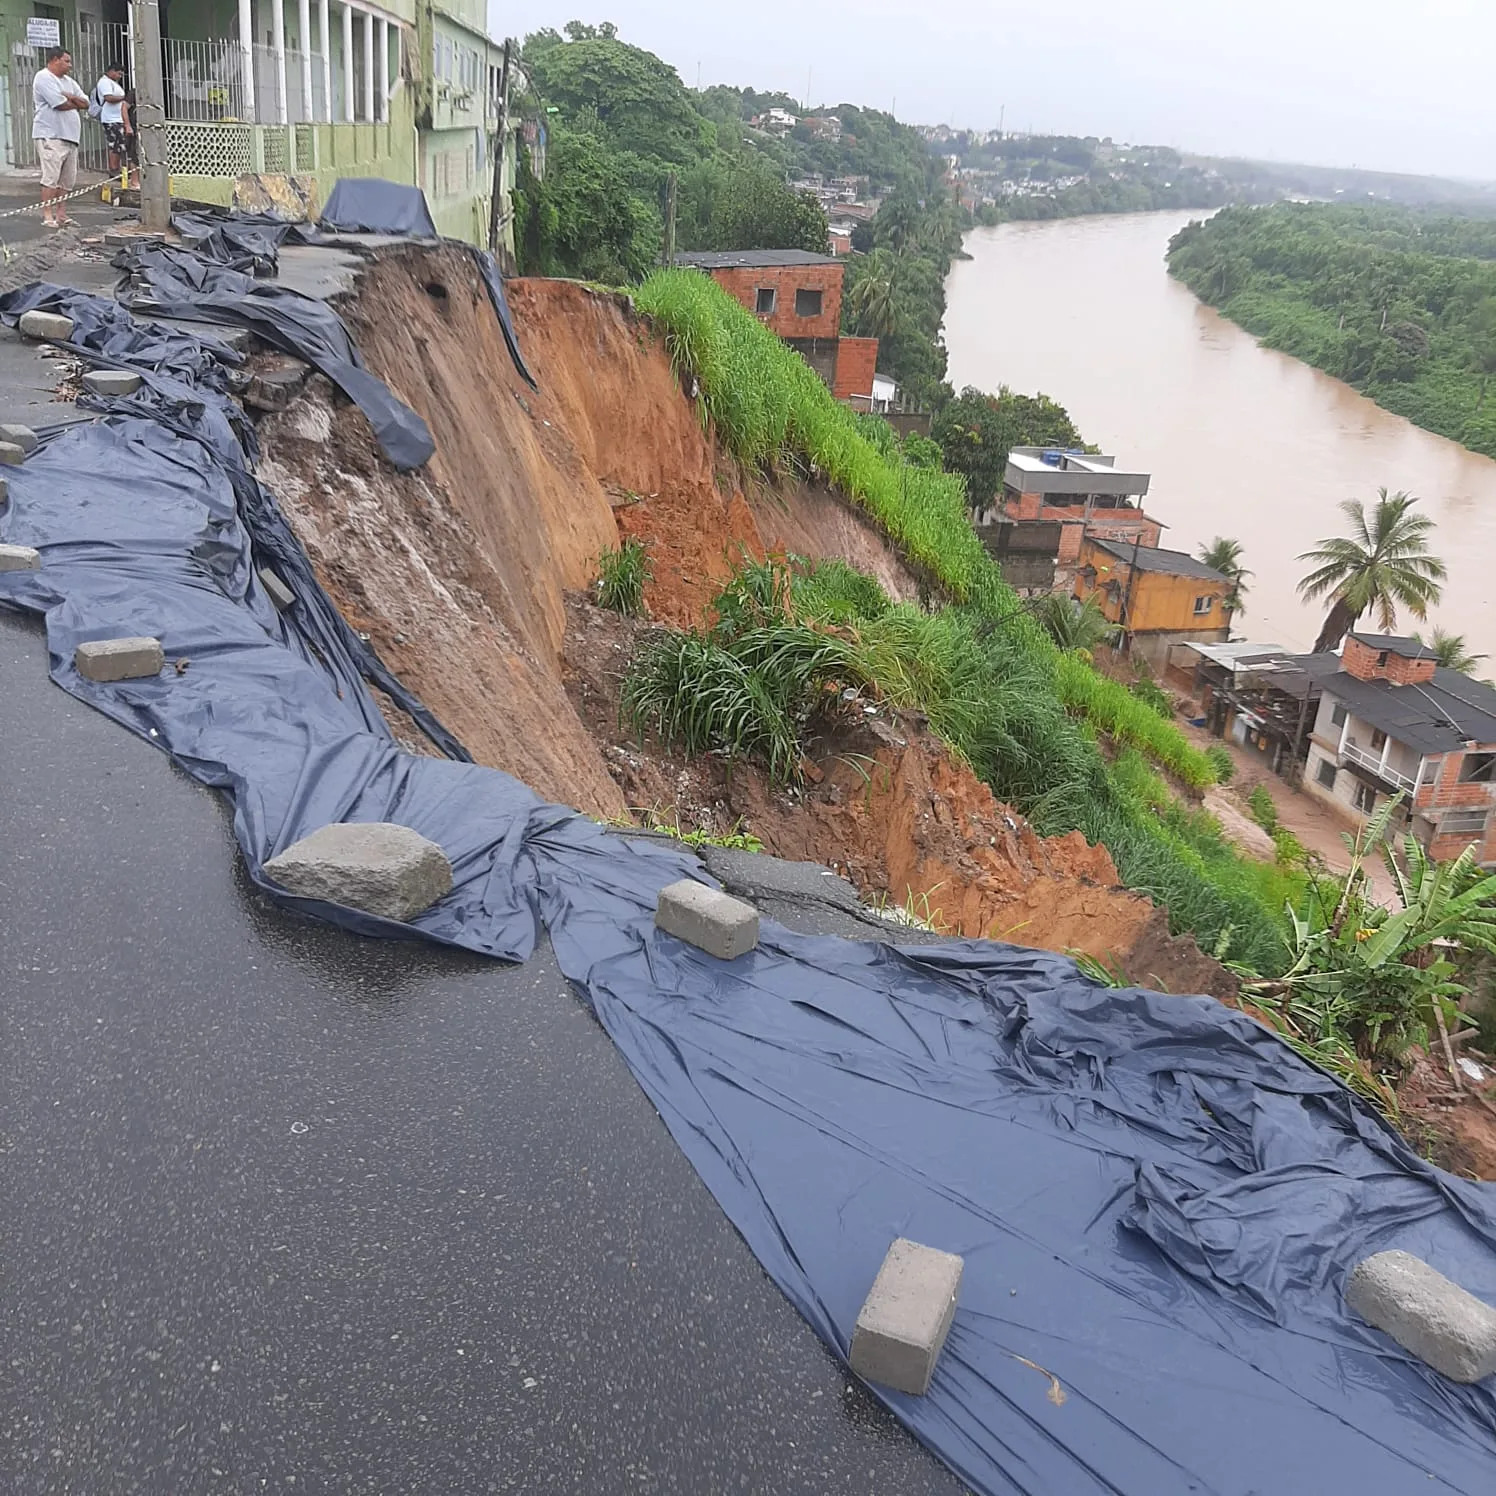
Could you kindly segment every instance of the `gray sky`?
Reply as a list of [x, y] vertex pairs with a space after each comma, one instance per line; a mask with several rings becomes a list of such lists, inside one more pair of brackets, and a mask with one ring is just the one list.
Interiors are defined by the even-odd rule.
[[689, 0], [590, 0], [591, 11], [570, 0], [491, 0], [492, 32], [515, 35], [571, 19], [615, 21], [622, 37], [672, 62], [688, 85], [722, 82], [805, 95], [809, 68], [812, 103], [846, 101], [889, 109], [908, 122], [995, 128], [1004, 103], [1008, 128], [1097, 135], [1216, 153], [1496, 180], [1496, 0], [1023, 0], [760, 0], [741, 6]]

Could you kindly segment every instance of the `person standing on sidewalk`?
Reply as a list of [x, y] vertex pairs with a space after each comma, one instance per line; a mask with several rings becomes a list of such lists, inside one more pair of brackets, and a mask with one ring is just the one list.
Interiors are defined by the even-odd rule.
[[49, 49], [44, 67], [37, 72], [33, 81], [34, 120], [33, 134], [40, 165], [43, 221], [48, 227], [59, 228], [74, 221], [66, 216], [63, 203], [76, 182], [77, 158], [81, 133], [81, 115], [89, 109], [88, 97], [70, 75], [71, 55], [62, 47]]
[[126, 158], [127, 136], [132, 130], [130, 123], [124, 118], [123, 109], [127, 96], [123, 81], [125, 69], [121, 63], [111, 62], [95, 85], [94, 99], [107, 144], [110, 173], [115, 174], [120, 172]]

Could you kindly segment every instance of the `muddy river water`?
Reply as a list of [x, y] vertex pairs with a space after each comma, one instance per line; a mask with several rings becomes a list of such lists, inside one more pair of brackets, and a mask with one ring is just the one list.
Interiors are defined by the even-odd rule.
[[[972, 232], [949, 280], [946, 332], [952, 384], [1044, 392], [1066, 405], [1084, 436], [1128, 466], [1154, 475], [1146, 507], [1167, 525], [1162, 545], [1191, 552], [1217, 534], [1239, 539], [1254, 577], [1234, 634], [1299, 649], [1311, 647], [1321, 612], [1297, 601], [1298, 553], [1344, 526], [1336, 504], [1349, 497], [1371, 499], [1380, 485], [1418, 494], [1438, 526], [1433, 547], [1450, 569], [1443, 600], [1429, 621], [1466, 636], [1472, 648], [1496, 656], [1496, 464], [1383, 411], [1348, 387], [1283, 354], [1265, 349], [1170, 278], [1163, 262], [1168, 239], [1195, 214], [1172, 212], [1012, 224]], [[1410, 631], [1416, 622], [1400, 616], [1399, 630]]]

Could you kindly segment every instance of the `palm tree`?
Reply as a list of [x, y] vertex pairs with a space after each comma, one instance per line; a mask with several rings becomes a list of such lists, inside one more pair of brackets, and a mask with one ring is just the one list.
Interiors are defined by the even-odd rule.
[[1360, 500], [1345, 500], [1339, 507], [1349, 523], [1350, 536], [1328, 538], [1297, 559], [1314, 564], [1297, 588], [1306, 601], [1329, 597], [1331, 606], [1314, 647], [1316, 653], [1334, 651], [1364, 613], [1374, 609], [1382, 631], [1393, 629], [1399, 605], [1423, 621], [1430, 605], [1438, 602], [1446, 569], [1442, 561], [1428, 552], [1428, 539], [1435, 522], [1412, 511], [1419, 500], [1403, 491], [1390, 495], [1384, 486], [1370, 512]]
[[1201, 545], [1197, 554], [1200, 562], [1226, 576], [1230, 586], [1223, 604], [1233, 614], [1241, 609], [1247, 589], [1244, 580], [1254, 574], [1241, 565], [1242, 549], [1239, 541], [1218, 536], [1207, 545]]
[[1111, 641], [1120, 631], [1120, 626], [1106, 619], [1094, 594], [1082, 600], [1060, 593], [1051, 593], [1040, 599], [1035, 610], [1035, 616], [1061, 650], [1088, 656], [1098, 645]]
[[1464, 636], [1450, 633], [1436, 627], [1427, 642], [1417, 632], [1412, 636], [1420, 645], [1424, 645], [1429, 655], [1433, 657], [1438, 665], [1463, 674], [1472, 675], [1481, 662], [1488, 657], [1484, 654], [1472, 653], [1467, 647]]
[[898, 317], [895, 301], [898, 261], [887, 249], [875, 249], [867, 258], [856, 281], [848, 295], [848, 301], [855, 329], [860, 336], [887, 338], [897, 329]]

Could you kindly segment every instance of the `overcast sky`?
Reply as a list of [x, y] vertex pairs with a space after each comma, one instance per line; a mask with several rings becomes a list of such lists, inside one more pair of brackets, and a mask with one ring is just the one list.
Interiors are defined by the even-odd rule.
[[1216, 153], [1496, 180], [1496, 0], [996, 0], [765, 0], [733, 5], [700, 0], [591, 0], [601, 11], [576, 10], [570, 0], [490, 0], [493, 33], [514, 35], [573, 19], [615, 21], [622, 37], [672, 62], [688, 85], [723, 82], [805, 95], [809, 70], [811, 103], [844, 101], [890, 109], [905, 121], [993, 129], [1005, 104], [1007, 128], [1097, 135]]

